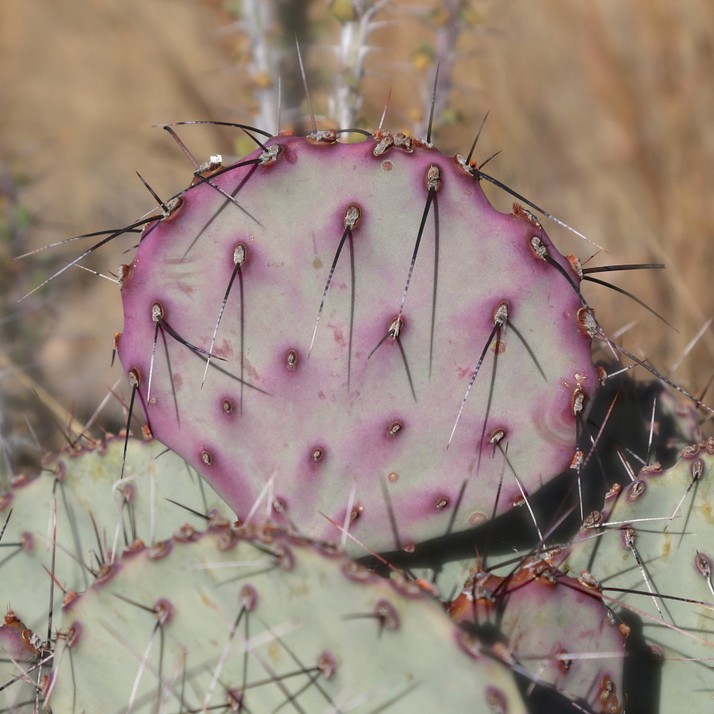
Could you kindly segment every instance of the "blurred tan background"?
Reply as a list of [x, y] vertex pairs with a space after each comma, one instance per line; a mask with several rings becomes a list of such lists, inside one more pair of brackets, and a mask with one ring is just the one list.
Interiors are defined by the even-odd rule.
[[[714, 372], [714, 334], [711, 327], [674, 370], [686, 346], [713, 316], [714, 213], [709, 203], [714, 184], [714, 5], [708, 0], [537, 0], [461, 2], [457, 18], [448, 14], [459, 2], [395, 2], [380, 10], [361, 86], [363, 123], [376, 126], [389, 90], [393, 91], [385, 126], [406, 130], [425, 118], [435, 57], [441, 55], [443, 90], [436, 123], [436, 144], [445, 151], [466, 153], [485, 111], [491, 111], [476, 154], [482, 160], [502, 148], [487, 170], [608, 249], [594, 263], [666, 262], [667, 271], [597, 275], [634, 292], [677, 327], [678, 334], [628, 299], [593, 285], [586, 293], [610, 334], [635, 322], [619, 339], [626, 347], [696, 393], [703, 391]], [[0, 7], [0, 251], [1, 307], [0, 426], [26, 422], [13, 408], [15, 391], [35, 399], [16, 379], [23, 375], [37, 388], [45, 386], [61, 411], [68, 408], [85, 422], [121, 374], [118, 365], [110, 369], [112, 338], [122, 325], [118, 286], [74, 268], [18, 305], [15, 301], [91, 243], [87, 241], [13, 262], [13, 256], [78, 233], [126, 224], [156, 205], [135, 174], [138, 170], [163, 198], [187, 184], [192, 167], [166, 133], [151, 125], [177, 120], [209, 118], [251, 122], [256, 118], [258, 91], [275, 91], [272, 81], [252, 66], [250, 41], [235, 15], [241, 4], [202, 0], [2, 0]], [[306, 9], [311, 30], [299, 27], [317, 114], [326, 115], [340, 26], [325, 2], [314, 0]], [[181, 135], [198, 159], [235, 150], [238, 132], [203, 126], [181, 129]], [[83, 263], [107, 274], [128, 260], [133, 238], [125, 237]], [[596, 248], [552, 224], [544, 223], [562, 252], [588, 257]], [[113, 398], [97, 421], [115, 429], [124, 416]], [[269, 41], [291, 43], [293, 32], [273, 26]], [[498, 206], [508, 211], [512, 198], [488, 190]], [[295, 67], [293, 50], [286, 50], [285, 67]]]

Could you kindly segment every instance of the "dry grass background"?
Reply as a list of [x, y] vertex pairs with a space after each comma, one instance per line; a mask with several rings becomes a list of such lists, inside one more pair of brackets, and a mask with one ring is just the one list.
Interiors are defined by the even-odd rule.
[[[714, 214], [708, 202], [714, 185], [714, 7], [710, 0], [572, 0], [497, 0], [465, 3], [445, 113], [437, 118], [437, 143], [445, 152], [466, 151], [485, 111], [491, 112], [478, 152], [482, 158], [501, 148], [489, 171], [608, 248], [599, 263], [665, 261], [668, 271], [618, 275], [614, 281], [636, 293], [680, 329], [675, 333], [636, 305], [597, 286], [587, 291], [602, 323], [611, 333], [634, 320], [638, 323], [621, 337], [625, 345], [695, 392], [704, 389], [714, 371], [714, 334], [710, 328], [676, 371], [671, 368], [687, 344], [713, 314]], [[125, 224], [152, 207], [152, 200], [133, 172], [138, 170], [163, 197], [186, 185], [191, 167], [167, 135], [152, 124], [174, 120], [210, 118], [250, 121], [254, 109], [252, 81], [246, 63], [247, 42], [223, 3], [200, 0], [2, 0], [0, 14], [0, 190], [5, 227], [1, 259], [77, 233]], [[48, 253], [2, 265], [2, 394], [11, 395], [16, 376], [11, 363], [47, 389], [60, 404], [86, 419], [120, 374], [118, 366], [109, 367], [112, 337], [122, 324], [117, 286], [75, 269], [17, 306], [13, 302], [78, 252], [74, 250]], [[363, 86], [365, 119], [376, 125], [389, 89], [393, 91], [387, 125], [404, 129], [421, 116], [431, 80], [420, 64], [443, 16], [441, 2], [394, 2], [381, 15], [390, 22], [375, 32]], [[339, 25], [327, 21], [327, 2], [312, 0], [310, 11], [315, 29], [307, 51], [317, 110], [324, 110], [318, 83], [335, 69], [327, 46], [335, 40]], [[197, 126], [182, 134], [200, 161], [213, 152], [230, 153], [234, 134]], [[116, 269], [133, 240], [128, 238], [86, 264], [105, 271]], [[547, 226], [562, 251], [588, 256], [594, 249], [561, 229]], [[98, 420], [115, 428], [123, 416], [116, 403]], [[489, 192], [500, 207], [509, 208], [511, 199]]]

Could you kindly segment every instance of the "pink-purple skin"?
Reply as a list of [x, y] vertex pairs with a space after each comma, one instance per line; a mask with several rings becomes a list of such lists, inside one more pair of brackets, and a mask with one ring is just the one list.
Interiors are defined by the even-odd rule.
[[[122, 288], [125, 324], [117, 349], [125, 370], [139, 375], [139, 398], [154, 435], [196, 467], [242, 517], [286, 519], [307, 535], [336, 541], [344, 538], [334, 521], [375, 550], [407, 547], [450, 530], [461, 531], [523, 500], [513, 471], [528, 494], [570, 465], [575, 450], [576, 418], [571, 401], [578, 387], [591, 397], [599, 384], [590, 356], [590, 339], [578, 328], [577, 313], [583, 304], [568, 280], [551, 264], [535, 256], [529, 239], [538, 235], [554, 261], [578, 284], [579, 278], [536, 223], [492, 209], [478, 183], [453, 159], [420, 145], [411, 155], [396, 149], [379, 158], [372, 155], [373, 141], [317, 147], [302, 138], [278, 138], [282, 153], [273, 165], [240, 167], [219, 173], [183, 192], [181, 208], [147, 228]], [[350, 241], [346, 239], [328, 290], [310, 355], [309, 350], [330, 267], [344, 230], [348, 206], [358, 205], [362, 215], [352, 232], [355, 272], [354, 316], [350, 351], [351, 274]], [[174, 340], [166, 331], [152, 320], [152, 305], [160, 302], [167, 325], [189, 342], [208, 352], [224, 296], [234, 271], [236, 275], [214, 343], [212, 364], [202, 385], [207, 360]], [[494, 327], [494, 311], [507, 301], [510, 323], [501, 329], [498, 359], [491, 344], [454, 430], [475, 364]], [[431, 165], [439, 166], [441, 179], [429, 212], [405, 299], [405, 285], [428, 194], [426, 175]], [[369, 357], [401, 310], [404, 323], [399, 338], [408, 362], [411, 386], [398, 340], [388, 339]], [[239, 243], [246, 247], [246, 260], [238, 272], [232, 258]], [[432, 315], [436, 248], [438, 267], [432, 356]], [[505, 435], [496, 446], [489, 439], [501, 428]], [[232, 204], [215, 186], [234, 197], [243, 210]], [[227, 378], [216, 366], [245, 381]]]

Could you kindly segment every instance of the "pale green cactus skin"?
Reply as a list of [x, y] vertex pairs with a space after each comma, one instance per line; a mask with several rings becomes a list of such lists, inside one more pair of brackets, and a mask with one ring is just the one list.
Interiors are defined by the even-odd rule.
[[226, 525], [200, 535], [191, 531], [150, 549], [129, 551], [85, 593], [64, 607], [63, 628], [67, 635], [58, 646], [49, 700], [54, 712], [94, 713], [119, 711], [144, 712], [165, 711], [276, 711], [291, 702], [296, 711], [410, 714], [416, 711], [499, 711], [517, 714], [525, 711], [509, 666], [497, 660], [451, 622], [438, 604], [412, 584], [388, 582], [336, 553], [266, 530], [244, 539]]
[[[88, 587], [105, 564], [137, 539], [149, 545], [169, 537], [186, 523], [204, 527], [209, 514], [215, 518], [219, 512], [230, 516], [229, 509], [183, 460], [156, 441], [149, 442], [131, 438], [127, 443], [123, 479], [124, 439], [114, 437], [89, 448], [61, 454], [48, 460], [42, 473], [32, 478], [16, 478], [11, 490], [0, 497], [0, 527], [9, 516], [2, 543], [19, 545], [0, 549], [0, 595], [10, 606], [20, 609], [25, 622], [31, 628], [41, 631], [47, 624], [52, 582], [48, 573], [53, 572], [57, 583], [53, 590], [53, 609], [59, 611], [63, 591], [82, 591]], [[186, 506], [181, 508], [167, 498]]]
[[[631, 697], [644, 695], [658, 704], [661, 712], [677, 711], [684, 701], [691, 711], [710, 711], [714, 705], [712, 654], [714, 650], [714, 590], [711, 571], [714, 560], [714, 518], [712, 514], [714, 466], [714, 441], [710, 440], [684, 448], [680, 460], [666, 471], [658, 467], [645, 468], [631, 485], [620, 490], [614, 488], [607, 496], [602, 509], [591, 514], [572, 547], [565, 564], [577, 575], [584, 572], [586, 578], [600, 584], [605, 601], [627, 622], [639, 630], [637, 634], [652, 653], [648, 679], [641, 679]], [[661, 692], [656, 688], [661, 675]], [[634, 638], [630, 649], [634, 656]]]

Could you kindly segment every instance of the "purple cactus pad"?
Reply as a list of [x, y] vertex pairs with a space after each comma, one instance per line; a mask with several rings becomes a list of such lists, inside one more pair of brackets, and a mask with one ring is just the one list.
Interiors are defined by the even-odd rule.
[[320, 145], [300, 137], [279, 137], [242, 161], [195, 180], [164, 215], [146, 227], [138, 251], [123, 279], [124, 330], [118, 342], [118, 353], [135, 386], [153, 434], [199, 470], [243, 520], [271, 516], [312, 537], [344, 542], [343, 527], [372, 550], [406, 548], [432, 537], [462, 530], [514, 504], [571, 465], [582, 406], [598, 387], [588, 336], [578, 325], [580, 276], [523, 209], [507, 215], [492, 208], [469, 166], [415, 140], [376, 156], [385, 134], [357, 143]]

